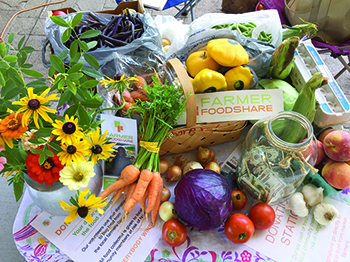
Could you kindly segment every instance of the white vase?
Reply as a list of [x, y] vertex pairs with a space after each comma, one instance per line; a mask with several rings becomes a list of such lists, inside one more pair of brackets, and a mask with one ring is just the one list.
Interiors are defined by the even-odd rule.
[[[69, 190], [69, 188], [58, 181], [54, 182], [51, 187], [44, 184], [40, 184], [32, 179], [25, 172], [24, 177], [28, 191], [34, 203], [38, 206], [43, 210], [51, 214], [59, 216], [68, 216], [68, 211], [63, 210], [58, 200], [62, 200], [68, 204], [72, 204], [68, 200], [78, 192], [75, 190]], [[96, 175], [90, 179], [87, 187], [79, 189], [81, 191], [89, 187], [91, 194], [99, 195], [102, 187], [102, 183], [103, 175], [101, 167], [98, 163], [93, 167]]]

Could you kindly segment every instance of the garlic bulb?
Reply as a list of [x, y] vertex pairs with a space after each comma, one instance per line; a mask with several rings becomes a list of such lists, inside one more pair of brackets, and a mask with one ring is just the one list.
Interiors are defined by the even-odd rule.
[[195, 161], [190, 161], [188, 162], [187, 162], [183, 168], [183, 174], [185, 174], [189, 171], [195, 169], [203, 169], [203, 167], [199, 162]]
[[313, 213], [314, 217], [314, 218], [319, 224], [324, 225], [328, 225], [332, 222], [338, 217], [339, 213], [337, 209], [331, 204], [324, 202], [323, 202], [315, 206]]
[[304, 198], [303, 194], [299, 192], [297, 192], [293, 194], [289, 201], [290, 202], [286, 204], [286, 209], [290, 209], [293, 213], [300, 217], [305, 217], [307, 216], [309, 211], [307, 207], [307, 203]]
[[318, 187], [312, 184], [306, 184], [302, 189], [302, 193], [307, 202], [309, 206], [314, 206], [321, 203], [323, 200], [323, 192], [324, 188], [322, 187]]

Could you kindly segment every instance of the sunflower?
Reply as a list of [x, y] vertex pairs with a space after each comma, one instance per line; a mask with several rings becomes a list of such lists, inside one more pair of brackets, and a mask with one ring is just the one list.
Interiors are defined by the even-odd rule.
[[9, 139], [17, 139], [21, 137], [23, 133], [27, 131], [28, 129], [27, 125], [29, 124], [29, 118], [27, 121], [24, 126], [22, 126], [22, 122], [23, 114], [21, 114], [11, 113], [11, 114], [0, 121], [0, 132], [3, 137], [5, 137]]
[[11, 103], [15, 105], [19, 105], [23, 106], [17, 111], [17, 114], [23, 111], [25, 112], [22, 118], [22, 126], [27, 126], [25, 125], [33, 112], [34, 118], [34, 122], [37, 128], [39, 128], [38, 119], [39, 114], [45, 121], [52, 123], [53, 122], [46, 112], [52, 113], [56, 113], [56, 109], [50, 109], [46, 106], [44, 104], [51, 100], [58, 100], [59, 98], [56, 94], [52, 94], [46, 97], [51, 88], [46, 89], [41, 95], [33, 94], [33, 88], [28, 88], [28, 97], [24, 97], [19, 100], [21, 101], [15, 101]]
[[53, 183], [59, 180], [60, 172], [63, 168], [64, 166], [56, 155], [47, 158], [42, 165], [39, 164], [39, 160], [40, 154], [34, 154], [30, 152], [27, 157], [25, 161], [26, 162], [27, 174], [35, 181], [41, 184], [45, 183], [46, 186], [52, 186]]
[[72, 138], [77, 137], [79, 138], [84, 136], [82, 132], [81, 133], [82, 128], [77, 124], [78, 122], [78, 118], [74, 119], [74, 115], [73, 117], [72, 115], [70, 119], [68, 115], [65, 115], [65, 122], [63, 122], [59, 120], [55, 120], [56, 123], [52, 124], [55, 129], [52, 132], [52, 134], [57, 135], [57, 140], [62, 140], [62, 143], [72, 143]]
[[88, 148], [86, 146], [86, 142], [84, 139], [80, 138], [74, 138], [73, 136], [71, 143], [63, 143], [60, 147], [64, 150], [56, 155], [58, 155], [60, 160], [63, 164], [69, 165], [73, 162], [75, 163], [79, 163], [79, 161], [84, 161], [86, 156], [89, 154]]
[[65, 167], [61, 170], [60, 175], [60, 179], [59, 177], [60, 182], [67, 186], [71, 190], [77, 190], [81, 188], [89, 186], [88, 185], [88, 183], [91, 177], [95, 176], [94, 168], [94, 164], [90, 161], [89, 162], [83, 161], [78, 162], [80, 163], [71, 163], [71, 165]]
[[105, 206], [108, 203], [100, 197], [96, 197], [95, 194], [89, 195], [87, 199], [86, 200], [86, 196], [89, 192], [89, 189], [86, 189], [80, 192], [78, 191], [79, 196], [73, 197], [71, 197], [70, 202], [74, 205], [70, 205], [61, 200], [59, 200], [61, 207], [65, 210], [69, 211], [69, 216], [65, 218], [64, 222], [69, 223], [71, 223], [74, 219], [78, 217], [78, 216], [85, 219], [87, 223], [91, 223], [93, 222], [93, 218], [91, 214], [88, 212], [92, 212], [96, 210], [101, 214], [105, 213], [104, 212], [101, 208]]
[[102, 86], [106, 86], [106, 88], [108, 91], [119, 88], [121, 86], [125, 88], [130, 83], [135, 82], [133, 81], [138, 82], [139, 80], [139, 79], [135, 77], [129, 77], [125, 78], [125, 74], [121, 75], [122, 74], [117, 74], [114, 78], [116, 79], [112, 79], [105, 75], [104, 75], [107, 79], [100, 80], [101, 87]]
[[114, 155], [110, 153], [116, 150], [112, 148], [117, 143], [111, 143], [105, 144], [107, 143], [106, 136], [108, 133], [107, 129], [105, 132], [101, 137], [100, 134], [100, 129], [98, 126], [95, 131], [91, 131], [87, 134], [88, 138], [87, 142], [92, 162], [96, 164], [98, 160], [103, 159], [107, 159], [110, 157], [114, 156]]

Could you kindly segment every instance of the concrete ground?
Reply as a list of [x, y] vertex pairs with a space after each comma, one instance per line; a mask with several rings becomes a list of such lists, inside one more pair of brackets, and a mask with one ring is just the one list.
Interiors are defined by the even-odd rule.
[[[15, 35], [16, 43], [22, 36], [26, 36], [25, 44], [35, 47], [35, 51], [29, 55], [29, 61], [34, 65], [34, 69], [43, 73], [47, 72], [42, 63], [41, 54], [42, 46], [39, 41], [45, 37], [44, 30], [44, 25], [48, 10], [57, 9], [65, 7], [72, 7], [78, 11], [110, 10], [115, 8], [116, 4], [114, 0], [68, 0], [63, 3], [37, 9], [19, 14], [12, 22], [7, 29], [4, 38], [5, 40], [12, 31]], [[0, 205], [0, 262], [21, 262], [25, 259], [20, 255], [15, 246], [12, 234], [12, 226], [20, 203], [16, 203], [14, 199], [12, 187], [8, 187], [5, 178], [0, 177], [0, 197], [1, 195]], [[46, 3], [52, 3], [48, 0], [2, 0], [0, 3], [0, 29], [2, 30], [9, 19], [18, 11]], [[201, 0], [194, 8], [195, 19], [206, 13], [220, 13], [222, 0]], [[339, 60], [332, 58], [328, 53], [322, 55], [322, 58], [328, 66], [332, 74], [335, 75], [343, 67]], [[336, 80], [350, 101], [350, 72], [345, 72]], [[177, 11], [174, 7], [163, 12], [146, 9], [154, 18], [157, 15], [175, 15]], [[178, 17], [186, 24], [191, 22], [191, 15]], [[344, 127], [348, 129], [349, 125]]]

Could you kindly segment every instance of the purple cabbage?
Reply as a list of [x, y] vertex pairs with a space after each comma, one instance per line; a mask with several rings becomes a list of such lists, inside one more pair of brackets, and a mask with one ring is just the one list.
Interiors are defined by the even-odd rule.
[[178, 182], [175, 188], [175, 202], [174, 207], [179, 217], [188, 223], [202, 230], [210, 230], [218, 227], [228, 218], [231, 213], [232, 207], [231, 190], [227, 181], [218, 173], [214, 171], [206, 169], [195, 169], [186, 173]]

